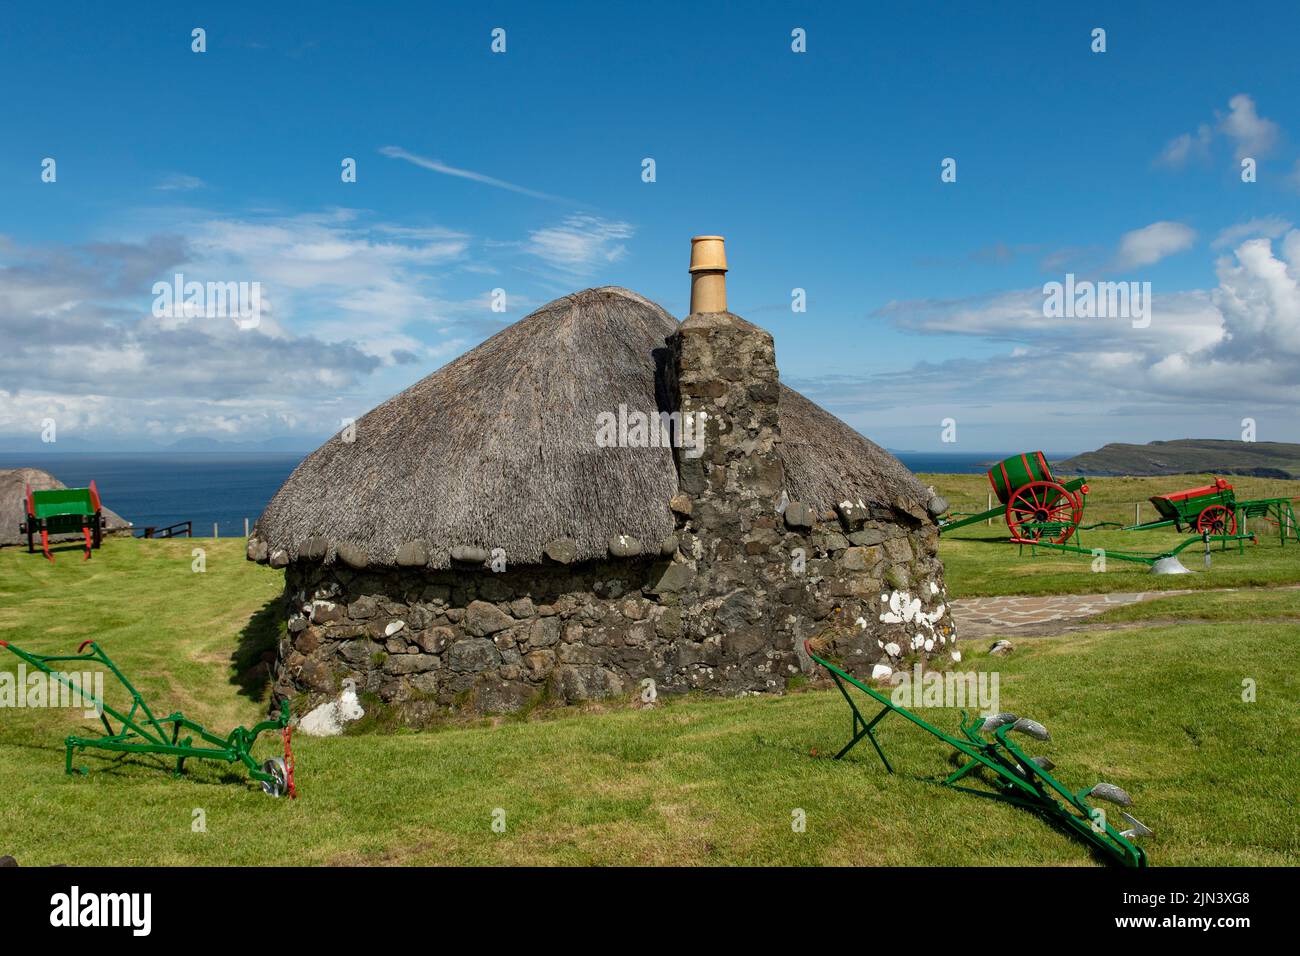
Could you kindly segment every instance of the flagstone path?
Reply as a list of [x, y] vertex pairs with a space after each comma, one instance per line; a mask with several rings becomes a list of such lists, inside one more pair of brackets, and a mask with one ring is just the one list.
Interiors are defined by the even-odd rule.
[[[952, 610], [959, 639], [977, 638], [1014, 631], [1024, 636], [1039, 636], [1089, 628], [1086, 619], [1111, 609], [1163, 597], [1198, 593], [1190, 589], [1080, 595], [996, 596], [950, 600], [949, 605]], [[1264, 590], [1300, 590], [1300, 585], [1291, 584], [1259, 589]], [[1239, 591], [1241, 588], [1202, 589], [1202, 593]]]
[[1013, 630], [1029, 633], [1044, 630], [1045, 626], [1065, 622], [1074, 622], [1114, 608], [1157, 598], [1192, 593], [1187, 589], [1081, 595], [999, 596], [950, 600], [959, 639], [977, 638]]

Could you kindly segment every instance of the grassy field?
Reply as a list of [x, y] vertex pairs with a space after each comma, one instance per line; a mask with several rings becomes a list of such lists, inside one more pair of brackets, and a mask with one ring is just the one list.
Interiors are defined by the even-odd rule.
[[[1181, 554], [1182, 564], [1198, 573], [1191, 575], [1151, 576], [1147, 566], [1109, 558], [1104, 573], [1094, 572], [1089, 556], [1040, 549], [1036, 552], [1008, 543], [1006, 524], [1000, 517], [991, 523], [968, 526], [944, 535], [940, 546], [949, 593], [961, 597], [1006, 594], [1094, 593], [1167, 589], [1275, 586], [1300, 582], [1300, 549], [1294, 539], [1282, 548], [1275, 526], [1259, 522], [1248, 530], [1259, 533], [1259, 545], [1246, 544], [1244, 556], [1234, 549], [1213, 553], [1209, 570], [1204, 567], [1202, 546], [1198, 543]], [[1210, 481], [1205, 474], [1147, 478], [1103, 478], [1090, 481], [1082, 525], [1098, 522], [1134, 523], [1134, 503], [1141, 503], [1141, 520], [1155, 520], [1157, 515], [1147, 500], [1152, 495], [1203, 485]], [[1171, 550], [1190, 535], [1166, 529], [1139, 533], [1104, 529], [1081, 532], [1082, 547], [1157, 554]], [[917, 476], [947, 498], [956, 512], [977, 513], [987, 509], [989, 482], [984, 475], [929, 475]], [[1231, 481], [1239, 499], [1300, 496], [1300, 482], [1232, 476]]]
[[[848, 713], [835, 691], [815, 690], [778, 697], [674, 700], [647, 711], [620, 702], [429, 732], [295, 740], [301, 799], [272, 800], [232, 769], [192, 762], [185, 778], [173, 780], [161, 760], [81, 758], [91, 775], [64, 776], [62, 737], [98, 729], [77, 710], [0, 710], [0, 850], [27, 864], [735, 864], [1098, 865], [1086, 848], [1021, 810], [939, 788], [926, 778], [948, 771], [943, 745], [895, 717], [880, 726], [881, 738], [900, 772], [887, 776], [865, 745], [843, 763], [828, 759], [847, 737]], [[1268, 592], [1256, 608], [1247, 595], [1189, 595], [1116, 610], [1106, 617], [1115, 629], [1020, 641], [1010, 659], [984, 655], [992, 638], [965, 643], [965, 667], [998, 670], [1001, 708], [1033, 716], [1051, 728], [1054, 740], [1032, 748], [1055, 759], [1061, 779], [1080, 788], [1104, 778], [1131, 791], [1136, 815], [1158, 832], [1147, 847], [1155, 865], [1293, 865], [1300, 861], [1300, 810], [1293, 778], [1300, 700], [1300, 618], [1292, 592]], [[13, 549], [0, 550], [0, 637], [42, 654], [68, 651], [95, 637], [163, 712], [178, 708], [222, 733], [264, 714], [266, 688], [254, 664], [276, 637], [279, 573], [243, 561], [241, 541], [112, 541], [87, 564], [66, 550], [55, 565]], [[925, 716], [954, 729], [956, 713], [930, 709]], [[192, 547], [206, 549], [206, 572], [192, 571]], [[1257, 702], [1242, 702], [1245, 679], [1257, 685]], [[806, 832], [793, 832], [793, 813], [806, 814]], [[273, 756], [278, 742], [264, 737], [260, 752]], [[504, 812], [504, 833], [492, 829], [496, 811]], [[0, 665], [14, 671], [17, 659], [3, 653]], [[194, 832], [197, 812], [207, 832]]]

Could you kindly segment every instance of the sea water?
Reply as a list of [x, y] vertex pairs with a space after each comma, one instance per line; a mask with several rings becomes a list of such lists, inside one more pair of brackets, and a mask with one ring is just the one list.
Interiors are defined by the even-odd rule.
[[[57, 453], [35, 454], [0, 453], [0, 468], [35, 467], [49, 472], [69, 487], [83, 487], [95, 479], [103, 504], [139, 528], [148, 526], [161, 527], [192, 520], [195, 536], [210, 537], [215, 522], [222, 537], [243, 536], [245, 519], [254, 522], [287, 477], [305, 456], [300, 454], [150, 453]], [[996, 454], [947, 454], [900, 452], [899, 457], [912, 471], [958, 474], [984, 473], [990, 461], [1003, 457]]]

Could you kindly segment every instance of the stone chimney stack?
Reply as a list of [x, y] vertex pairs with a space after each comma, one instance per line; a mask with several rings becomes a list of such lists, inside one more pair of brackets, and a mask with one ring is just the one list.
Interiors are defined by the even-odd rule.
[[701, 236], [691, 239], [692, 311], [671, 341], [678, 407], [685, 427], [704, 427], [702, 455], [690, 446], [677, 449], [682, 485], [690, 495], [724, 499], [747, 510], [774, 515], [784, 484], [783, 465], [775, 447], [781, 441], [778, 408], [779, 384], [772, 335], [726, 310], [725, 274], [727, 270], [723, 236]]
[[690, 653], [717, 670], [697, 673], [691, 680], [729, 680], [739, 674], [764, 674], [764, 689], [780, 685], [797, 662], [793, 638], [777, 634], [786, 615], [773, 613], [780, 603], [775, 597], [789, 582], [780, 503], [786, 479], [780, 454], [779, 385], [772, 335], [726, 310], [725, 285], [726, 263], [722, 237], [708, 236], [692, 239], [692, 311], [670, 339], [673, 400], [684, 427], [702, 440], [676, 448], [680, 493], [674, 500], [680, 553], [691, 570], [689, 593], [682, 593], [680, 660]]

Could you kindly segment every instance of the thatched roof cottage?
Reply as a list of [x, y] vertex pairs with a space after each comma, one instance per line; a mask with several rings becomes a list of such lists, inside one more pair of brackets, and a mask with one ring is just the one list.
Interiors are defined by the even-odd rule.
[[257, 523], [248, 545], [249, 558], [285, 568], [289, 634], [281, 649], [276, 694], [332, 694], [346, 677], [386, 702], [511, 711], [545, 695], [571, 701], [621, 694], [653, 684], [657, 691], [779, 691], [808, 666], [801, 641], [833, 618], [857, 624], [835, 652], [862, 673], [880, 675], [913, 654], [956, 653], [937, 548], [936, 499], [892, 456], [778, 380], [772, 336], [726, 310], [722, 239], [694, 240], [692, 314], [681, 324], [651, 301], [620, 287], [589, 289], [549, 303], [375, 409], [310, 455], [284, 484]]

